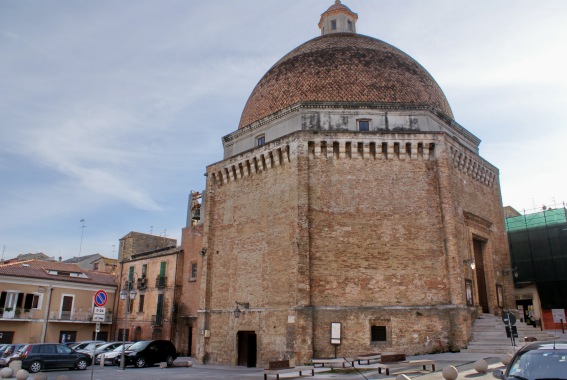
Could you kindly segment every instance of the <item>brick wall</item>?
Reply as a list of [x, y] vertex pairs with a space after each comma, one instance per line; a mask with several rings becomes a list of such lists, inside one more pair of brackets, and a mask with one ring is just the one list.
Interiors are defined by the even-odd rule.
[[[258, 341], [258, 365], [280, 359], [289, 359], [294, 363], [307, 362], [311, 357], [329, 356], [335, 352], [329, 342], [330, 322], [342, 322], [344, 338], [339, 350], [342, 355], [352, 355], [386, 348], [410, 354], [430, 352], [464, 347], [469, 338], [472, 319], [480, 309], [476, 275], [462, 263], [471, 255], [473, 238], [482, 240], [488, 310], [497, 313], [495, 284], [504, 285], [506, 306], [513, 305], [512, 280], [497, 276], [498, 266], [509, 266], [497, 169], [441, 133], [373, 134], [299, 132], [209, 167], [207, 188], [208, 204], [204, 233], [204, 244], [208, 249], [201, 286], [200, 308], [207, 311], [199, 317], [200, 329], [210, 331], [210, 337], [199, 336], [197, 357], [210, 362], [238, 364], [237, 331], [255, 331]], [[370, 341], [370, 325], [381, 321], [386, 324], [389, 340], [379, 344]], [[465, 295], [465, 278], [471, 278], [475, 285], [475, 307], [467, 307]], [[238, 320], [232, 313], [236, 301], [251, 303]]]

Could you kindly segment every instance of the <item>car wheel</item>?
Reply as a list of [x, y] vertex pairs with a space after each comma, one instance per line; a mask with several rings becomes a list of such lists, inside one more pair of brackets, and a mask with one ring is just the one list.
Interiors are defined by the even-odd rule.
[[33, 361], [29, 366], [29, 372], [34, 373], [35, 373], [39, 372], [42, 368], [41, 362], [37, 361]]
[[86, 370], [88, 366], [86, 359], [80, 359], [76, 364], [76, 368], [80, 370]]
[[142, 368], [146, 365], [146, 361], [144, 357], [140, 357], [136, 359], [135, 363], [136, 367], [141, 368]]
[[172, 366], [174, 361], [174, 358], [170, 355], [168, 355], [166, 359], [167, 366]]

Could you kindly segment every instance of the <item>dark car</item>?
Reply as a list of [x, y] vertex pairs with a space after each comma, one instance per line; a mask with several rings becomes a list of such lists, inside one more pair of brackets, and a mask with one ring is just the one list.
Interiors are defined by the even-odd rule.
[[521, 348], [514, 356], [504, 371], [498, 370], [493, 372], [493, 376], [499, 379], [506, 380], [529, 380], [544, 379], [567, 380], [567, 340], [556, 341], [538, 342], [527, 345]]
[[[166, 362], [168, 366], [171, 366], [173, 362], [177, 357], [177, 353], [174, 344], [167, 340], [147, 340], [143, 341], [139, 341], [129, 346], [125, 353], [125, 359], [126, 365], [134, 365], [137, 367], [141, 368], [147, 365], [154, 365], [155, 363]], [[116, 364], [120, 365], [121, 356], [116, 357]]]
[[32, 373], [36, 373], [45, 369], [55, 369], [64, 368], [85, 370], [91, 362], [90, 356], [86, 354], [78, 352], [62, 344], [54, 344], [44, 343], [42, 344], [29, 344], [23, 347], [19, 352], [17, 359], [22, 361], [22, 367]]
[[20, 350], [26, 344], [11, 344], [3, 353], [0, 358], [0, 367], [4, 367], [8, 365], [10, 361], [12, 356], [17, 354], [18, 350]]

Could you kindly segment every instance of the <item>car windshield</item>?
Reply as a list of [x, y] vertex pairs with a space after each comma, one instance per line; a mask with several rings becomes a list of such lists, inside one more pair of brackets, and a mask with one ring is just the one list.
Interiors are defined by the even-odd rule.
[[510, 366], [507, 376], [511, 379], [539, 380], [550, 379], [563, 379], [567, 380], [567, 350], [534, 350], [527, 351], [523, 354], [518, 356]]
[[140, 351], [146, 348], [151, 342], [152, 341], [140, 341], [133, 344], [129, 347], [128, 346], [128, 350], [133, 351]]
[[93, 350], [96, 346], [100, 344], [100, 343], [99, 343], [94, 342], [90, 343], [83, 348], [83, 350]]
[[123, 345], [122, 344], [113, 349], [112, 351], [121, 351], [123, 346], [124, 346], [125, 349], [129, 349], [129, 347], [133, 344], [131, 343], [125, 343], [127, 344]]

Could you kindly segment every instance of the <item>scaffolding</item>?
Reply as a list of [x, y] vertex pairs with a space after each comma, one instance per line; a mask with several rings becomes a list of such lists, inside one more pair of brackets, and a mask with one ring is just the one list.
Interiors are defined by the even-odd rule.
[[544, 206], [541, 210], [516, 216], [506, 218], [506, 227], [508, 234], [512, 266], [517, 270], [518, 276], [515, 280], [517, 287], [523, 284], [536, 283], [543, 309], [567, 308], [567, 210], [564, 203], [562, 205], [549, 207]]

